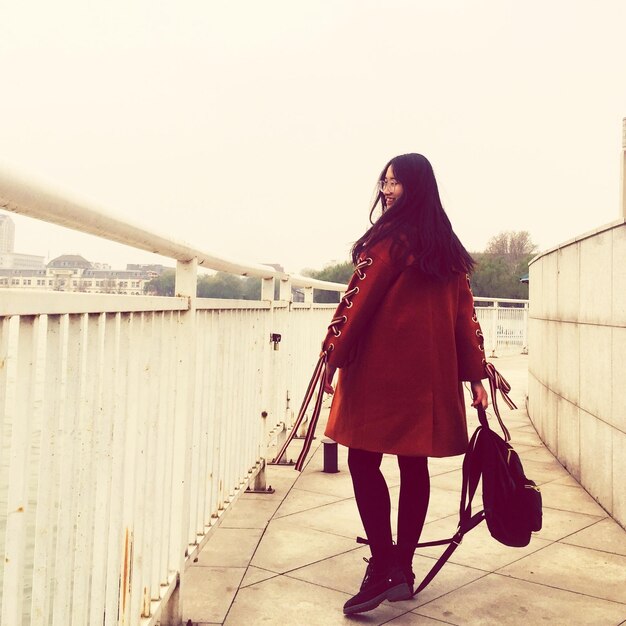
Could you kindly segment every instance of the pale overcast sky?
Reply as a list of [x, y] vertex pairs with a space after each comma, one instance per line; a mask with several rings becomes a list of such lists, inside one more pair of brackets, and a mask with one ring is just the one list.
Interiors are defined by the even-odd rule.
[[[0, 3], [0, 163], [69, 191], [115, 213], [213, 253], [260, 262], [281, 262], [292, 272], [346, 258], [351, 244], [365, 230], [374, 183], [384, 162], [398, 153], [421, 152], [432, 160], [452, 226], [470, 251], [481, 251], [490, 237], [503, 230], [528, 230], [542, 250], [619, 217], [621, 126], [626, 113], [626, 2], [619, 0], [328, 0], [161, 1], [7, 0]], [[69, 252], [122, 268], [126, 262], [155, 262], [158, 258], [15, 215], [17, 252], [55, 256]]]

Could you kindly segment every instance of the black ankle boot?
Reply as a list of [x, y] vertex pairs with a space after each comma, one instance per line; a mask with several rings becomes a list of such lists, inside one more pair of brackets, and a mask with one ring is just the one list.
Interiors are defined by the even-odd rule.
[[378, 566], [373, 558], [369, 559], [364, 559], [368, 564], [359, 593], [352, 597], [343, 607], [344, 614], [362, 613], [374, 609], [385, 600], [393, 602], [407, 599], [411, 597], [411, 593], [402, 569], [394, 562], [390, 564]]

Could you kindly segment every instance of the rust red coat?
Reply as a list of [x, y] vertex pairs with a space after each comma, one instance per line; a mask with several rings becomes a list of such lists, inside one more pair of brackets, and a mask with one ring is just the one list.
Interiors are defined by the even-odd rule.
[[468, 442], [462, 382], [486, 378], [482, 334], [474, 311], [473, 298], [467, 276], [459, 274], [443, 282], [427, 277], [413, 264], [399, 264], [392, 259], [389, 242], [385, 240], [373, 246], [361, 257], [344, 298], [338, 306], [324, 343], [330, 365], [340, 368], [325, 435], [346, 446], [380, 452], [411, 456], [450, 456], [464, 453]]

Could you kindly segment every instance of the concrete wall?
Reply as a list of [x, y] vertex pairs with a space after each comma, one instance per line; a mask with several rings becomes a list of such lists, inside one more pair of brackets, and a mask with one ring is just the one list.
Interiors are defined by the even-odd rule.
[[626, 220], [620, 220], [564, 244], [537, 257], [530, 265], [529, 358], [529, 415], [542, 439], [570, 472], [622, 526], [626, 527]]

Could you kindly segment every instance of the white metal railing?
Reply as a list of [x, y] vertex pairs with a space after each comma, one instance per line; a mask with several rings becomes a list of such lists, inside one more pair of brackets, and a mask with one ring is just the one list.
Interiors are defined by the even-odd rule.
[[[176, 298], [1, 290], [0, 297], [0, 539], [5, 557], [0, 572], [1, 625], [155, 624], [162, 616], [164, 605], [169, 601], [168, 613], [180, 618], [178, 584], [182, 573], [219, 522], [226, 507], [262, 473], [270, 436], [280, 422], [290, 421], [295, 399], [301, 397], [316, 359], [332, 305], [312, 304], [313, 287], [342, 291], [346, 286], [279, 272], [271, 267], [230, 261], [172, 241], [28, 181], [0, 171], [0, 207], [168, 256], [177, 260]], [[262, 278], [262, 301], [252, 302], [196, 298], [197, 265]], [[304, 288], [305, 303], [290, 303], [291, 285]], [[274, 281], [280, 283], [280, 299], [274, 300]], [[281, 335], [280, 344], [270, 343], [270, 334]]]
[[493, 357], [513, 351], [520, 353], [527, 353], [528, 339], [528, 300], [504, 299], [475, 297], [475, 307], [485, 340], [485, 349], [487, 356]]
[[[267, 266], [223, 259], [141, 228], [80, 202], [0, 170], [0, 207], [170, 257], [177, 260], [176, 295], [172, 298], [7, 290], [0, 291], [0, 506], [0, 539], [5, 558], [0, 573], [2, 626], [37, 625], [151, 625], [161, 618], [166, 602], [180, 618], [178, 584], [182, 573], [220, 522], [222, 513], [263, 470], [270, 435], [281, 421], [290, 424], [313, 367], [333, 305], [313, 305], [313, 287], [343, 292], [345, 285], [285, 274]], [[262, 278], [262, 296], [259, 302], [199, 299], [195, 294], [198, 266]], [[525, 310], [506, 311], [494, 300], [491, 307], [477, 307], [489, 350], [525, 346]], [[304, 288], [305, 303], [289, 303], [292, 285]], [[274, 299], [274, 281], [280, 282], [279, 299]], [[270, 343], [270, 334], [281, 335], [281, 343]]]

